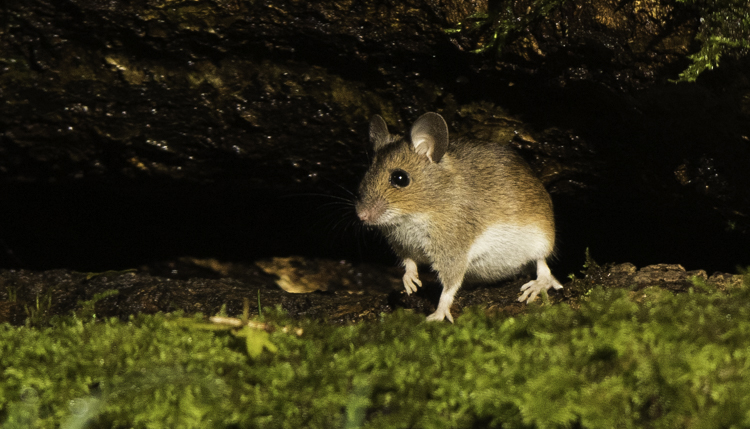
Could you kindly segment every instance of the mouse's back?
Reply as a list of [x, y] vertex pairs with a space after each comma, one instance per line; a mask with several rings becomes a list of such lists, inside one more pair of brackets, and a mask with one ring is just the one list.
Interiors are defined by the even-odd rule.
[[522, 157], [510, 146], [492, 142], [486, 142], [463, 138], [450, 142], [446, 156], [453, 160], [455, 172], [464, 183], [465, 197], [475, 205], [478, 211], [486, 216], [489, 223], [501, 221], [522, 224], [535, 224], [553, 233], [554, 229], [554, 219], [551, 199], [545, 188]]

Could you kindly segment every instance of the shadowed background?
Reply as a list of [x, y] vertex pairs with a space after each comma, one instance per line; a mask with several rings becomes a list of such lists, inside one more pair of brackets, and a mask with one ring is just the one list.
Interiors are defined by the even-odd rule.
[[550, 1], [547, 15], [530, 8], [531, 2], [510, 2], [505, 16], [493, 15], [500, 26], [518, 16], [525, 27], [510, 27], [499, 56], [494, 47], [480, 54], [471, 52], [492, 44], [493, 26], [470, 32], [480, 15], [498, 5], [481, 2], [240, 2], [202, 1], [185, 4], [138, 1], [123, 5], [86, 0], [6, 2], [0, 49], [0, 256], [0, 268], [99, 270], [130, 268], [190, 255], [242, 262], [272, 256], [298, 255], [362, 261], [395, 262], [382, 240], [358, 226], [351, 206], [339, 198], [351, 200], [367, 164], [367, 123], [371, 114], [383, 114], [393, 132], [404, 132], [421, 113], [434, 110], [444, 115], [452, 131], [515, 146], [540, 176], [554, 198], [558, 228], [558, 256], [551, 266], [559, 278], [580, 269], [587, 246], [597, 260], [637, 264], [679, 263], [690, 269], [731, 271], [748, 264], [749, 235], [750, 65], [747, 58], [726, 58], [719, 69], [705, 73], [694, 83], [671, 83], [690, 62], [686, 56], [695, 51], [700, 11], [668, 1], [617, 4], [598, 0], [581, 6]]

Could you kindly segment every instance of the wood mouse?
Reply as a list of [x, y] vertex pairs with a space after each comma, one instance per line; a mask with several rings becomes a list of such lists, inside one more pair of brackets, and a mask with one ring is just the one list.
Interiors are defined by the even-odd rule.
[[383, 118], [377, 114], [371, 118], [369, 133], [375, 152], [372, 162], [359, 187], [359, 198], [355, 204], [356, 212], [365, 225], [378, 227], [401, 260], [405, 269], [403, 281], [407, 294], [414, 293], [421, 284], [416, 264], [428, 264], [436, 272], [443, 287], [437, 310], [427, 317], [428, 321], [453, 320], [450, 310], [454, 297], [464, 281], [494, 282], [517, 273], [526, 265], [536, 262], [537, 278], [522, 286], [519, 301], [532, 302], [542, 290], [563, 288], [551, 273], [546, 261], [554, 250], [555, 230], [552, 204], [549, 194], [524, 160], [509, 146], [459, 138], [449, 142], [448, 125], [440, 114], [430, 112], [423, 115], [413, 124], [409, 138], [390, 134]]

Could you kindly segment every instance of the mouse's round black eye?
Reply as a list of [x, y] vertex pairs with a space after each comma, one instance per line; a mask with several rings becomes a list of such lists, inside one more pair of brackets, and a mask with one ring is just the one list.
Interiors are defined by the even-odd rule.
[[410, 184], [410, 179], [408, 173], [402, 170], [396, 170], [391, 173], [390, 180], [391, 185], [398, 188], [404, 188]]

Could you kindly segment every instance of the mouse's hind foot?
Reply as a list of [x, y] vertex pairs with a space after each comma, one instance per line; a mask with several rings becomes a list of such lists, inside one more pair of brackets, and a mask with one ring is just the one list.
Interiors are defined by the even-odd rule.
[[551, 273], [547, 265], [545, 260], [537, 260], [537, 279], [524, 284], [521, 288], [523, 294], [517, 299], [520, 302], [532, 303], [542, 291], [546, 291], [553, 288], [556, 289], [561, 289], [563, 287]]

